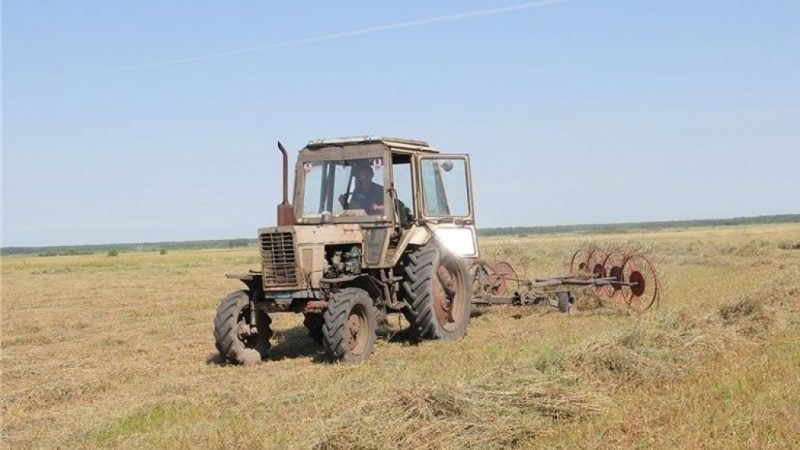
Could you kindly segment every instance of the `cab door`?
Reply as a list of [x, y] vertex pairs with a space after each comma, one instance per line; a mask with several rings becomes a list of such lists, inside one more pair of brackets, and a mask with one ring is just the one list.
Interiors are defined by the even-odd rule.
[[479, 257], [479, 252], [475, 228], [471, 174], [469, 157], [465, 154], [438, 154], [428, 155], [414, 154], [415, 170], [417, 215], [427, 224], [437, 239], [454, 254], [465, 257]]

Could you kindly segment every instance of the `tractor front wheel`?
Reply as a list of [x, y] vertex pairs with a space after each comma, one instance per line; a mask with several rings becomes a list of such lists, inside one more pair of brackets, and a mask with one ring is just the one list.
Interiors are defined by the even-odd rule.
[[270, 346], [269, 339], [273, 333], [270, 328], [271, 320], [267, 314], [261, 311], [256, 311], [256, 324], [251, 323], [250, 299], [248, 291], [236, 291], [223, 298], [218, 307], [214, 321], [214, 333], [216, 347], [225, 360], [232, 363], [246, 365], [261, 361], [265, 357]]
[[458, 340], [466, 335], [472, 304], [472, 293], [469, 272], [464, 261], [455, 255], [430, 243], [408, 254], [405, 261], [403, 291], [409, 306], [404, 312], [411, 325], [411, 329], [417, 338], [437, 340]]
[[373, 352], [376, 340], [377, 318], [377, 312], [372, 300], [366, 290], [350, 287], [335, 293], [332, 300], [328, 301], [326, 309], [323, 314], [322, 337], [323, 346], [329, 358], [333, 361], [362, 362], [369, 358]]

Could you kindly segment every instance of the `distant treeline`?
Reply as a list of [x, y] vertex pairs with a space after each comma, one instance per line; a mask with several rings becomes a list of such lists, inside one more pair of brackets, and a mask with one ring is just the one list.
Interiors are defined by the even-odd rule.
[[[478, 236], [496, 236], [565, 233], [616, 233], [629, 231], [662, 229], [667, 228], [732, 226], [737, 225], [786, 223], [800, 223], [800, 214], [777, 215], [746, 217], [740, 217], [725, 219], [711, 219], [625, 223], [542, 226], [528, 227], [503, 227], [478, 229]], [[113, 250], [120, 252], [201, 249], [217, 249], [243, 247], [257, 244], [257, 239], [238, 238], [233, 239], [159, 242], [149, 243], [134, 243], [32, 247], [4, 247], [0, 249], [1, 255], [37, 254], [44, 256], [71, 255], [102, 253]]]
[[243, 247], [256, 244], [256, 239], [239, 238], [235, 239], [157, 242], [149, 243], [130, 243], [60, 246], [28, 247], [4, 247], [0, 250], [0, 254], [5, 255], [28, 254], [37, 254], [41, 256], [82, 255], [97, 253], [103, 253], [113, 250], [120, 252], [146, 252], [150, 251], [159, 252], [163, 250], [210, 249], [217, 249]]
[[711, 227], [758, 224], [800, 223], [800, 214], [777, 215], [729, 218], [725, 219], [709, 219], [624, 223], [596, 224], [563, 225], [527, 227], [503, 227], [478, 229], [478, 236], [495, 236], [564, 233], [615, 233], [640, 230], [650, 230], [670, 228], [701, 227]]

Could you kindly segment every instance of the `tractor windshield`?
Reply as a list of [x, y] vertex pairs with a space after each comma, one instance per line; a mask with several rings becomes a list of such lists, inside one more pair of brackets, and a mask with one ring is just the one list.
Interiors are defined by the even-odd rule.
[[325, 212], [329, 212], [333, 217], [384, 216], [384, 182], [383, 160], [379, 158], [354, 159], [313, 161], [304, 163], [303, 168], [304, 176], [303, 217], [308, 218], [320, 217]]

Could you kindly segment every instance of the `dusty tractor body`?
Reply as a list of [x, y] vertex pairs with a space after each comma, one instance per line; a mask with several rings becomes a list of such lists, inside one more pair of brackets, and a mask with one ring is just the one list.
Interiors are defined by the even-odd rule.
[[258, 229], [262, 270], [228, 276], [245, 282], [247, 289], [230, 294], [220, 303], [215, 320], [216, 347], [228, 361], [245, 364], [265, 358], [269, 346], [271, 314], [282, 312], [303, 313], [310, 336], [324, 347], [331, 360], [362, 361], [373, 352], [377, 325], [390, 313], [402, 313], [410, 323], [412, 332], [420, 339], [457, 340], [465, 335], [472, 305], [472, 280], [469, 269], [472, 259], [479, 257], [475, 230], [469, 157], [462, 154], [442, 154], [422, 141], [377, 137], [365, 137], [312, 141], [299, 152], [295, 168], [294, 204], [288, 202], [288, 156], [282, 146], [284, 169], [284, 201], [278, 208], [278, 226]]

